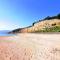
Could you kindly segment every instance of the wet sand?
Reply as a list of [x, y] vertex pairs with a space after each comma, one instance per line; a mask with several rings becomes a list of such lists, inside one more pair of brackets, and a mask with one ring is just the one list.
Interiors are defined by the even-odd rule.
[[0, 37], [0, 60], [60, 60], [60, 34], [37, 34], [31, 33], [33, 34], [28, 33], [30, 34], [26, 33], [21, 33], [23, 34], [18, 34], [15, 36], [10, 36]]

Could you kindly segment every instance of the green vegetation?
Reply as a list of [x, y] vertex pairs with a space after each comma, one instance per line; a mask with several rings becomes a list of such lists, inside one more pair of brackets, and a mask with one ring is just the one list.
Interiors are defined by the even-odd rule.
[[53, 17], [48, 16], [44, 19], [42, 20], [47, 20], [56, 19], [60, 19], [60, 14], [56, 15], [58, 16], [51, 16]]
[[51, 28], [46, 28], [42, 30], [36, 31], [35, 32], [35, 33], [44, 32], [60, 32], [60, 26], [56, 26]]
[[35, 24], [42, 21], [47, 20], [58, 19], [60, 19], [60, 13], [55, 16], [48, 16], [42, 20], [39, 20], [31, 24], [34, 26], [34, 24]]

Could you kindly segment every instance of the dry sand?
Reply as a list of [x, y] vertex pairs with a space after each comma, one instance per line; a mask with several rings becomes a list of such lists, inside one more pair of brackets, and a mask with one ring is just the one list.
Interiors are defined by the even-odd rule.
[[20, 34], [15, 35], [17, 36], [9, 36], [5, 37], [7, 36], [3, 37], [0, 37], [0, 60], [60, 60], [60, 34], [32, 34], [28, 33], [30, 34], [24, 33]]

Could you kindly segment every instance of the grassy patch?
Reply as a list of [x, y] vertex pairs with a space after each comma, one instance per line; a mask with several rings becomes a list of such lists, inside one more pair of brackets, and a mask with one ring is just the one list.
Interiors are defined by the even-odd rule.
[[43, 30], [34, 31], [37, 33], [42, 32], [60, 32], [60, 26], [56, 26], [51, 28], [46, 28]]

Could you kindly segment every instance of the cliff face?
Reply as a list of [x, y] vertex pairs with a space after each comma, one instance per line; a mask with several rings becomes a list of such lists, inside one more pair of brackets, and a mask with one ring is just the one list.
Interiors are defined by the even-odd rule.
[[58, 19], [54, 19], [52, 20], [47, 20], [39, 22], [35, 24], [34, 25], [34, 26], [27, 28], [22, 29], [21, 32], [33, 32], [43, 30], [46, 28], [51, 28], [56, 26], [60, 26], [60, 20]]
[[44, 20], [40, 20], [37, 22], [35, 22], [31, 25], [33, 26], [30, 26], [23, 28], [16, 29], [8, 33], [25, 33], [38, 32], [60, 32], [60, 14], [59, 14], [56, 16], [49, 17], [49, 16], [43, 19]]
[[14, 30], [11, 32], [9, 33], [27, 33], [34, 32], [46, 29], [46, 28], [50, 29], [48, 28], [52, 28], [56, 26], [60, 26], [60, 19], [53, 19], [51, 20], [46, 20], [38, 22], [31, 26], [24, 28], [22, 28]]

